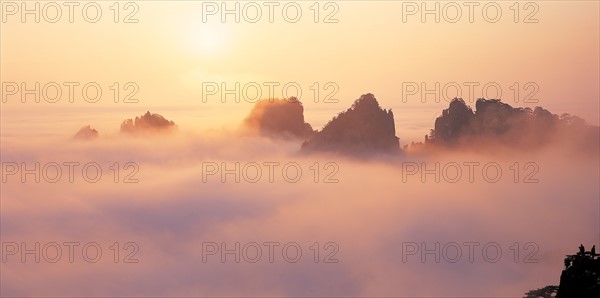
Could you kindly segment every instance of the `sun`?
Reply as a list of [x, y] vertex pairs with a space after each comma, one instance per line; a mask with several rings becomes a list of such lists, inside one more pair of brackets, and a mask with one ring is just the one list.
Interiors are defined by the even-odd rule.
[[203, 55], [214, 56], [221, 54], [227, 50], [229, 42], [230, 42], [229, 33], [226, 27], [213, 25], [204, 24], [196, 27], [191, 35], [190, 40], [193, 50]]

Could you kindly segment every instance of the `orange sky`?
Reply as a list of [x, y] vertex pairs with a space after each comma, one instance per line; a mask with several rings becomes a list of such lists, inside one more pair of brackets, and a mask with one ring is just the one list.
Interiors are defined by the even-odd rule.
[[[303, 16], [297, 23], [288, 23], [282, 16], [281, 6], [274, 8], [273, 23], [268, 22], [268, 10], [263, 6], [261, 19], [256, 23], [247, 22], [255, 13], [249, 8], [237, 24], [230, 15], [224, 24], [219, 15], [206, 15], [206, 23], [202, 22], [202, 3], [189, 1], [136, 1], [139, 10], [132, 15], [139, 23], [114, 23], [110, 3], [101, 1], [102, 18], [94, 24], [83, 21], [80, 7], [75, 9], [74, 22], [69, 24], [65, 7], [61, 19], [53, 24], [44, 21], [20, 23], [19, 14], [6, 16], [1, 24], [1, 74], [3, 82], [56, 82], [75, 81], [83, 84], [94, 80], [101, 85], [105, 97], [94, 105], [76, 99], [77, 106], [92, 107], [107, 106], [118, 111], [124, 104], [114, 104], [110, 87], [114, 82], [135, 82], [139, 87], [136, 97], [140, 103], [126, 105], [138, 114], [146, 110], [159, 112], [171, 109], [184, 109], [194, 113], [178, 115], [172, 119], [192, 129], [206, 129], [237, 125], [252, 106], [248, 102], [234, 103], [231, 96], [226, 105], [219, 102], [220, 93], [202, 103], [202, 82], [235, 84], [277, 82], [276, 95], [282, 97], [282, 85], [295, 81], [302, 88], [306, 120], [319, 129], [334, 115], [345, 109], [363, 93], [374, 93], [384, 108], [394, 108], [398, 137], [407, 140], [421, 140], [447, 103], [435, 103], [431, 97], [425, 105], [419, 101], [420, 92], [402, 103], [402, 82], [426, 82], [429, 89], [436, 84], [477, 82], [476, 95], [481, 96], [481, 86], [496, 81], [502, 89], [503, 101], [519, 106], [542, 106], [558, 114], [566, 112], [578, 115], [593, 124], [599, 124], [599, 36], [598, 3], [593, 1], [554, 1], [534, 2], [539, 9], [532, 15], [539, 23], [515, 23], [512, 2], [498, 2], [503, 14], [496, 24], [483, 19], [481, 6], [474, 8], [473, 23], [468, 20], [468, 8], [463, 5], [461, 18], [455, 23], [447, 23], [454, 13], [449, 7], [436, 24], [432, 15], [422, 24], [419, 13], [405, 16], [406, 22], [402, 21], [402, 1], [339, 1], [326, 8], [321, 2], [319, 22], [315, 24], [313, 2], [298, 2]], [[31, 113], [33, 106], [21, 104], [16, 96], [3, 105], [3, 118], [20, 119], [23, 112]], [[535, 94], [539, 104], [516, 102], [510, 87], [519, 82], [521, 98], [534, 89], [524, 89], [525, 83], [532, 82], [540, 88]], [[323, 97], [335, 88], [324, 90], [326, 82], [335, 82], [337, 103], [323, 103]], [[535, 9], [521, 4], [519, 19], [523, 19]], [[319, 103], [314, 102], [314, 91], [310, 89], [317, 81], [320, 87]], [[338, 23], [322, 23], [323, 18], [332, 12]], [[120, 20], [134, 10], [121, 7]], [[55, 105], [66, 108], [74, 106], [64, 99]], [[447, 5], [442, 1], [440, 11]]]
[[[515, 106], [532, 107], [539, 105], [557, 114], [572, 113], [597, 126], [600, 122], [600, 30], [598, 1], [497, 1], [502, 13], [497, 23], [484, 20], [481, 1], [471, 23], [464, 2], [436, 2], [450, 12], [449, 3], [463, 6], [460, 21], [451, 24], [445, 14], [437, 24], [431, 16], [423, 23], [419, 14], [402, 16], [413, 1], [297, 1], [303, 16], [296, 24], [284, 21], [280, 1], [271, 23], [263, 6], [261, 22], [222, 22], [220, 15], [202, 15], [202, 1], [133, 1], [129, 2], [97, 1], [103, 16], [97, 23], [88, 23], [80, 15], [85, 2], [77, 2], [73, 23], [69, 22], [66, 7], [57, 23], [22, 21], [11, 1], [0, 2], [0, 134], [3, 178], [10, 176], [0, 187], [1, 236], [4, 242], [100, 242], [105, 251], [102, 263], [68, 262], [64, 254], [61, 263], [26, 263], [14, 256], [2, 265], [0, 295], [15, 296], [49, 295], [60, 296], [310, 296], [515, 296], [546, 285], [558, 284], [565, 254], [576, 252], [578, 244], [597, 245], [599, 156], [570, 151], [569, 142], [553, 143], [537, 151], [522, 150], [475, 153], [437, 151], [360, 159], [314, 154], [298, 154], [299, 142], [245, 136], [233, 132], [253, 107], [244, 97], [237, 104], [230, 95], [222, 104], [222, 86], [259, 86], [264, 98], [270, 84], [281, 98], [283, 86], [300, 86], [306, 121], [317, 130], [364, 93], [374, 93], [383, 109], [393, 108], [400, 145], [423, 139], [448, 103], [428, 97], [421, 103], [422, 92], [403, 93], [403, 86], [462, 86], [464, 100], [472, 105], [484, 85], [501, 87], [503, 101]], [[202, 262], [202, 243], [207, 242], [298, 241], [306, 251], [301, 263], [277, 262], [244, 263]], [[497, 264], [478, 258], [471, 263], [464, 254], [459, 263], [423, 261], [416, 254], [408, 263], [402, 262], [400, 249], [404, 243], [464, 243], [474, 241], [481, 243], [499, 242], [505, 255]], [[118, 132], [121, 121], [139, 116], [149, 110], [177, 123], [181, 133], [155, 138], [134, 138]], [[89, 183], [82, 172], [69, 182], [64, 166], [59, 182], [47, 182], [47, 165], [78, 161], [81, 165], [98, 162], [105, 175], [99, 181]], [[236, 164], [280, 163], [275, 182], [267, 180], [266, 169], [258, 183], [222, 181]], [[115, 243], [139, 242], [139, 264], [114, 263], [109, 246]], [[36, 81], [52, 97], [58, 85], [63, 95], [57, 103], [21, 101], [22, 87], [33, 88]], [[339, 244], [339, 263], [314, 262], [310, 250], [314, 242]], [[476, 164], [475, 181], [463, 166], [459, 181], [432, 180], [440, 170], [430, 170], [453, 164]], [[73, 141], [73, 136], [85, 124], [99, 130], [100, 137], [94, 142]], [[296, 163], [305, 171], [299, 183], [286, 181], [282, 165]], [[524, 263], [528, 250], [512, 255], [514, 244], [536, 243], [535, 263]], [[96, 103], [87, 103], [80, 94], [84, 86], [97, 86], [103, 95]], [[490, 164], [499, 164], [498, 181], [489, 182], [483, 169]], [[136, 183], [121, 183], [129, 174], [118, 166], [134, 163]], [[222, 170], [206, 183], [206, 163], [221, 164]], [[405, 164], [421, 165], [420, 171], [406, 180]], [[335, 183], [325, 183], [328, 175], [327, 164], [335, 164]], [[55, 2], [39, 2], [52, 19]], [[528, 165], [535, 165], [535, 183], [528, 182]], [[241, 2], [249, 13], [263, 2]], [[9, 173], [8, 165], [22, 165], [21, 173]], [[473, 99], [466, 96], [468, 85], [476, 85]], [[522, 102], [532, 90], [537, 103]], [[76, 90], [72, 104], [68, 99], [69, 85]], [[517, 103], [513, 91], [518, 84], [520, 96]], [[137, 23], [122, 23], [125, 18], [136, 19]], [[41, 182], [23, 179], [44, 176]], [[43, 171], [30, 170], [41, 162]], [[537, 19], [538, 23], [523, 23], [524, 19]]]

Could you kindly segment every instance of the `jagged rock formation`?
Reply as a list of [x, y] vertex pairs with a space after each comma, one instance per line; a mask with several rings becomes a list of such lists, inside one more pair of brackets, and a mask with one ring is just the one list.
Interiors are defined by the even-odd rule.
[[474, 117], [474, 114], [470, 107], [467, 106], [462, 99], [458, 100], [453, 100], [450, 104], [448, 109], [443, 110], [442, 116], [437, 118], [435, 122], [435, 128], [431, 140], [447, 143], [452, 142], [459, 136], [467, 133], [468, 128]]
[[92, 126], [88, 125], [83, 127], [74, 135], [74, 139], [83, 140], [89, 140], [97, 138], [99, 135], [97, 130], [90, 127]]
[[122, 133], [137, 134], [157, 133], [161, 133], [170, 132], [177, 129], [177, 127], [174, 122], [166, 119], [162, 116], [158, 114], [151, 114], [148, 110], [143, 116], [137, 117], [133, 120], [131, 119], [127, 119], [122, 122], [120, 130]]
[[311, 137], [315, 132], [310, 125], [304, 121], [304, 109], [301, 102], [293, 97], [289, 99], [264, 99], [257, 102], [247, 117], [244, 121], [244, 128], [254, 133], [269, 137], [291, 139], [295, 138], [305, 140]]
[[382, 110], [373, 94], [368, 93], [362, 96], [354, 102], [351, 108], [339, 114], [335, 117], [320, 131], [309, 140], [302, 144], [302, 151], [308, 152], [313, 151], [320, 151], [344, 154], [359, 155], [377, 153], [396, 153], [400, 152], [399, 141], [395, 134], [394, 116], [391, 110]]
[[434, 127], [429, 136], [425, 136], [425, 143], [429, 144], [442, 145], [448, 147], [473, 144], [474, 143], [489, 143], [493, 145], [501, 144], [516, 148], [537, 148], [557, 141], [559, 142], [572, 143], [580, 148], [593, 150], [598, 148], [598, 138], [599, 128], [589, 125], [581, 118], [567, 114], [558, 116], [540, 107], [534, 109], [526, 108], [515, 108], [496, 99], [478, 99], [476, 103], [476, 112], [472, 111], [462, 99], [454, 99], [450, 104], [448, 109], [443, 110], [442, 115], [436, 119]]

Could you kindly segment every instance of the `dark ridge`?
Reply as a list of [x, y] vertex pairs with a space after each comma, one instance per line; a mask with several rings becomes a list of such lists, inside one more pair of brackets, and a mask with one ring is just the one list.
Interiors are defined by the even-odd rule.
[[429, 135], [425, 137], [425, 144], [447, 147], [453, 147], [488, 144], [493, 145], [505, 145], [512, 148], [521, 149], [539, 148], [554, 143], [567, 143], [580, 149], [593, 151], [599, 148], [599, 127], [589, 125], [581, 118], [568, 114], [556, 115], [541, 107], [532, 108], [515, 108], [497, 99], [477, 99], [475, 112], [461, 99], [456, 98], [451, 101], [448, 109], [444, 109], [441, 116], [436, 119], [434, 126]]
[[166, 119], [162, 116], [158, 114], [151, 114], [148, 110], [145, 114], [132, 120], [133, 119], [127, 119], [122, 122], [120, 129], [121, 133], [136, 134], [160, 133], [170, 132], [178, 128], [177, 127], [174, 122]]
[[348, 155], [369, 155], [375, 153], [395, 154], [400, 152], [399, 141], [395, 134], [394, 117], [392, 111], [382, 110], [373, 94], [368, 93], [357, 99], [349, 109], [340, 113], [327, 123], [325, 127], [314, 135], [311, 139], [302, 144], [302, 151], [309, 152], [317, 151], [334, 153]]

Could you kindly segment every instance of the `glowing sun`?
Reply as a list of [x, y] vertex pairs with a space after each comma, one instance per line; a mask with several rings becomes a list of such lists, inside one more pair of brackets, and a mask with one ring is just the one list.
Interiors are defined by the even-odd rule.
[[200, 52], [200, 54], [212, 56], [222, 53], [228, 48], [229, 40], [229, 33], [225, 26], [215, 26], [204, 24], [195, 29], [190, 39], [191, 39], [191, 43], [194, 50]]

